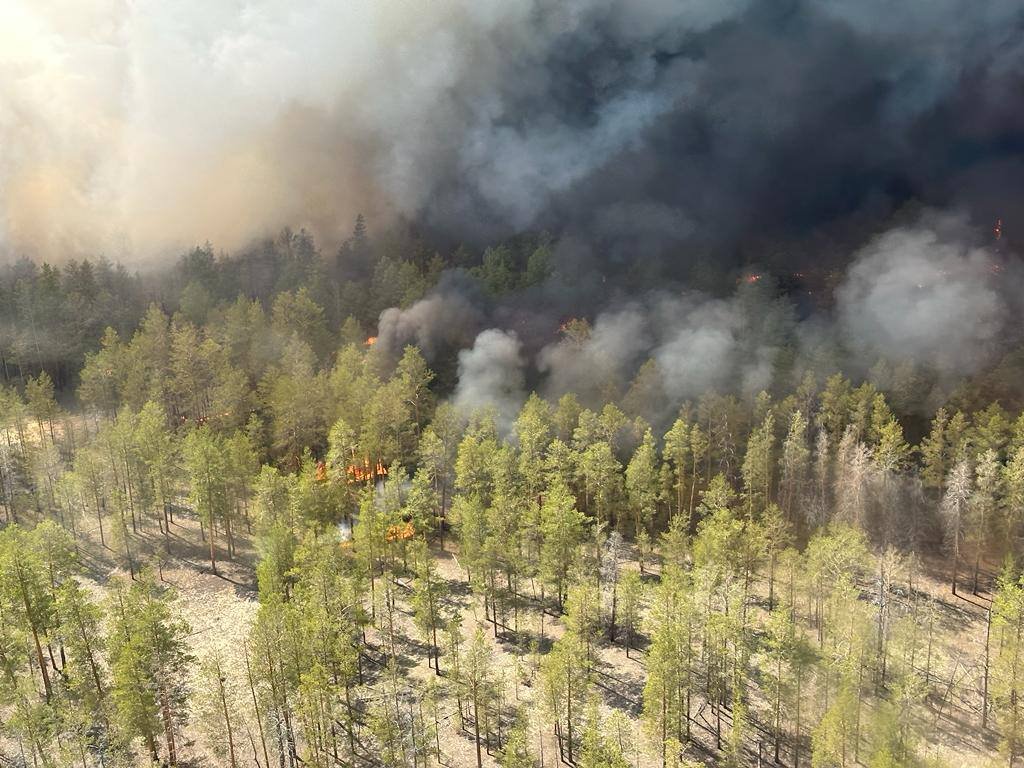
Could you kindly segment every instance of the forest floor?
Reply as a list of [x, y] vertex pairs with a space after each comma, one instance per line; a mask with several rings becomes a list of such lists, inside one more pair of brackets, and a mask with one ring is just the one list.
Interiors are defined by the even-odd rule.
[[[922, 672], [929, 666], [929, 696], [918, 726], [925, 752], [953, 766], [980, 766], [992, 760], [997, 740], [993, 730], [980, 727], [984, 671], [977, 659], [983, 659], [989, 594], [971, 595], [969, 580], [958, 598], [950, 593], [947, 562], [925, 559], [914, 577], [914, 590], [935, 607], [931, 655], [917, 663]], [[218, 546], [218, 575], [213, 575], [197, 521], [188, 513], [179, 513], [172, 528], [170, 555], [163, 560], [163, 580], [176, 591], [179, 615], [191, 626], [190, 649], [198, 661], [218, 653], [235, 677], [235, 688], [244, 689], [244, 641], [257, 611], [255, 576], [256, 555], [244, 530], [236, 534], [236, 552], [233, 560]], [[437, 571], [448, 583], [452, 601], [463, 617], [463, 633], [468, 637], [479, 624], [494, 642], [494, 671], [502, 699], [531, 713], [530, 744], [545, 766], [560, 765], [554, 731], [541, 713], [536, 649], [543, 653], [563, 631], [562, 621], [530, 599], [518, 615], [519, 633], [510, 627], [495, 634], [493, 625], [485, 620], [482, 600], [471, 592], [452, 541], [443, 550], [434, 546]], [[630, 760], [640, 768], [661, 764], [639, 723], [644, 679], [645, 652], [639, 648], [626, 653], [622, 644], [594, 638], [594, 685], [604, 710], [621, 709], [632, 722]], [[396, 579], [398, 602], [396, 650], [405, 681], [425, 681], [436, 675], [428, 665], [428, 649], [414, 627], [408, 596], [411, 580], [408, 576]], [[454, 698], [447, 696], [439, 707], [440, 745], [444, 765], [456, 768], [476, 766], [471, 721], [461, 722]], [[128, 574], [113, 553], [100, 545], [96, 526], [83, 532], [91, 543], [82, 549], [88, 580], [98, 595], [105, 592], [112, 573]], [[710, 765], [717, 764], [712, 710], [698, 700], [694, 706], [693, 742], [685, 747], [685, 758]], [[768, 725], [756, 719], [768, 708], [753, 700], [750, 707], [749, 765], [772, 765], [772, 741]], [[194, 766], [228, 766], [227, 760], [212, 757], [200, 722], [194, 716], [184, 735], [184, 758]], [[162, 535], [154, 527], [142, 534], [144, 558], [164, 546]], [[242, 733], [239, 765], [254, 765], [254, 734]], [[907, 608], [908, 585], [905, 578], [894, 585], [894, 617]], [[761, 578], [754, 584], [754, 612], [766, 610], [768, 580]], [[811, 692], [804, 701], [806, 723], [822, 705]], [[784, 742], [780, 756], [782, 765], [794, 765], [793, 744]], [[497, 744], [493, 741], [483, 756], [484, 766], [496, 766]], [[371, 646], [384, 650], [385, 637], [371, 629], [366, 633]], [[799, 764], [810, 766], [809, 733], [805, 733]], [[382, 668], [374, 674], [372, 653], [366, 658], [370, 677], [382, 677]], [[638, 568], [635, 553], [628, 553], [624, 568]], [[861, 583], [864, 599], [871, 599], [872, 584]], [[864, 685], [869, 700], [873, 694], [871, 683]], [[506, 733], [511, 723], [502, 722], [499, 732]], [[657, 567], [646, 579], [656, 581]], [[197, 674], [193, 685], [202, 686]], [[726, 711], [723, 730], [729, 725]], [[374, 764], [371, 754], [365, 765]]]

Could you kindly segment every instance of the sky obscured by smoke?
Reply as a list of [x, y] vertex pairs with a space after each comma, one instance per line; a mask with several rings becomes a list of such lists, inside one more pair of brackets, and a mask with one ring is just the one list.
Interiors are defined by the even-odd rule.
[[145, 264], [207, 239], [230, 250], [286, 225], [311, 227], [329, 247], [347, 230], [357, 209], [378, 221], [400, 216], [456, 240], [488, 239], [539, 226], [599, 240], [604, 255], [630, 263], [639, 247], [654, 251], [679, 243], [727, 251], [750, 240], [883, 217], [909, 199], [940, 206], [962, 203], [984, 218], [995, 208], [1008, 220], [1021, 208], [1024, 113], [1018, 97], [1024, 63], [1021, 5], [1015, 0], [906, 0], [709, 0], [623, 4], [602, 0], [560, 2], [354, 0], [350, 2], [93, 0], [0, 0], [0, 250], [57, 259], [96, 253]]

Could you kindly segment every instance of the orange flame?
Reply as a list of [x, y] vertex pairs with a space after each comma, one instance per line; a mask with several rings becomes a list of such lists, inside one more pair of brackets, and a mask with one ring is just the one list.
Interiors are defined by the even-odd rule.
[[375, 465], [371, 465], [369, 459], [365, 458], [361, 464], [357, 463], [350, 464], [346, 469], [349, 483], [355, 483], [371, 481], [378, 477], [388, 476], [388, 469], [379, 460]]
[[386, 529], [385, 540], [389, 542], [407, 540], [413, 537], [414, 533], [414, 529], [410, 521], [405, 523], [391, 525]]
[[377, 341], [377, 336], [369, 336], [365, 342], [365, 346], [372, 347]]

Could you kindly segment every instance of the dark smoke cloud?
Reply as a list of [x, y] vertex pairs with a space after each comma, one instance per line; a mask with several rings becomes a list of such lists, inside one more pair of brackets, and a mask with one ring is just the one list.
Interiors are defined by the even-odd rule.
[[151, 257], [207, 238], [230, 250], [286, 224], [310, 226], [329, 241], [347, 229], [354, 211], [415, 220], [452, 239], [489, 238], [540, 227], [594, 241], [603, 257], [623, 268], [658, 255], [671, 270], [699, 255], [730, 259], [765, 239], [783, 241], [809, 231], [877, 225], [909, 199], [940, 206], [962, 203], [983, 219], [1023, 212], [1024, 113], [1019, 98], [1024, 60], [1022, 9], [1018, 0], [802, 0], [708, 0], [630, 4], [585, 0], [557, 3], [448, 0], [412, 5], [395, 0], [295, 3], [273, 0], [231, 3], [102, 0], [73, 6], [53, 0], [14, 0], [6, 6], [0, 40], [0, 249], [57, 257], [100, 249], [120, 258]]

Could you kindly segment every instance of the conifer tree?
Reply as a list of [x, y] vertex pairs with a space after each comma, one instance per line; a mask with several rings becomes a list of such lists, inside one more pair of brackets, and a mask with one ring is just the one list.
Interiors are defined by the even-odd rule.
[[654, 518], [659, 494], [658, 487], [657, 454], [653, 436], [650, 430], [647, 430], [628, 465], [625, 474], [625, 483], [633, 524], [632, 534], [637, 535], [643, 530], [650, 534], [650, 528]]
[[227, 524], [228, 504], [225, 480], [226, 468], [222, 441], [205, 425], [190, 432], [183, 441], [182, 452], [186, 470], [189, 476], [191, 492], [189, 498], [205, 527], [208, 541], [210, 563], [212, 572], [217, 574], [216, 543], [216, 529]]
[[1024, 581], [1016, 577], [1012, 570], [1004, 569], [992, 608], [992, 629], [999, 640], [992, 670], [992, 706], [994, 718], [1000, 735], [1000, 751], [1009, 765], [1014, 765], [1016, 760], [1024, 753]]
[[576, 554], [577, 546], [583, 541], [585, 520], [583, 516], [576, 508], [572, 493], [565, 485], [556, 480], [548, 489], [541, 511], [541, 529], [543, 540], [540, 565], [542, 579], [551, 586], [560, 611], [563, 606], [567, 591], [570, 569]]
[[141, 740], [147, 753], [155, 760], [160, 760], [162, 737], [166, 764], [177, 765], [180, 731], [188, 716], [188, 669], [192, 661], [185, 639], [190, 631], [186, 624], [173, 616], [169, 594], [160, 590], [150, 575], [144, 574], [140, 580], [116, 586], [109, 608], [111, 628], [109, 636], [115, 721], [119, 732], [127, 742]]
[[445, 603], [448, 598], [448, 586], [438, 575], [430, 553], [425, 544], [420, 544], [413, 556], [416, 574], [413, 590], [412, 603], [416, 624], [430, 646], [430, 656], [427, 664], [433, 667], [437, 675], [441, 675], [440, 660], [442, 648], [438, 640], [438, 633], [447, 624]]

